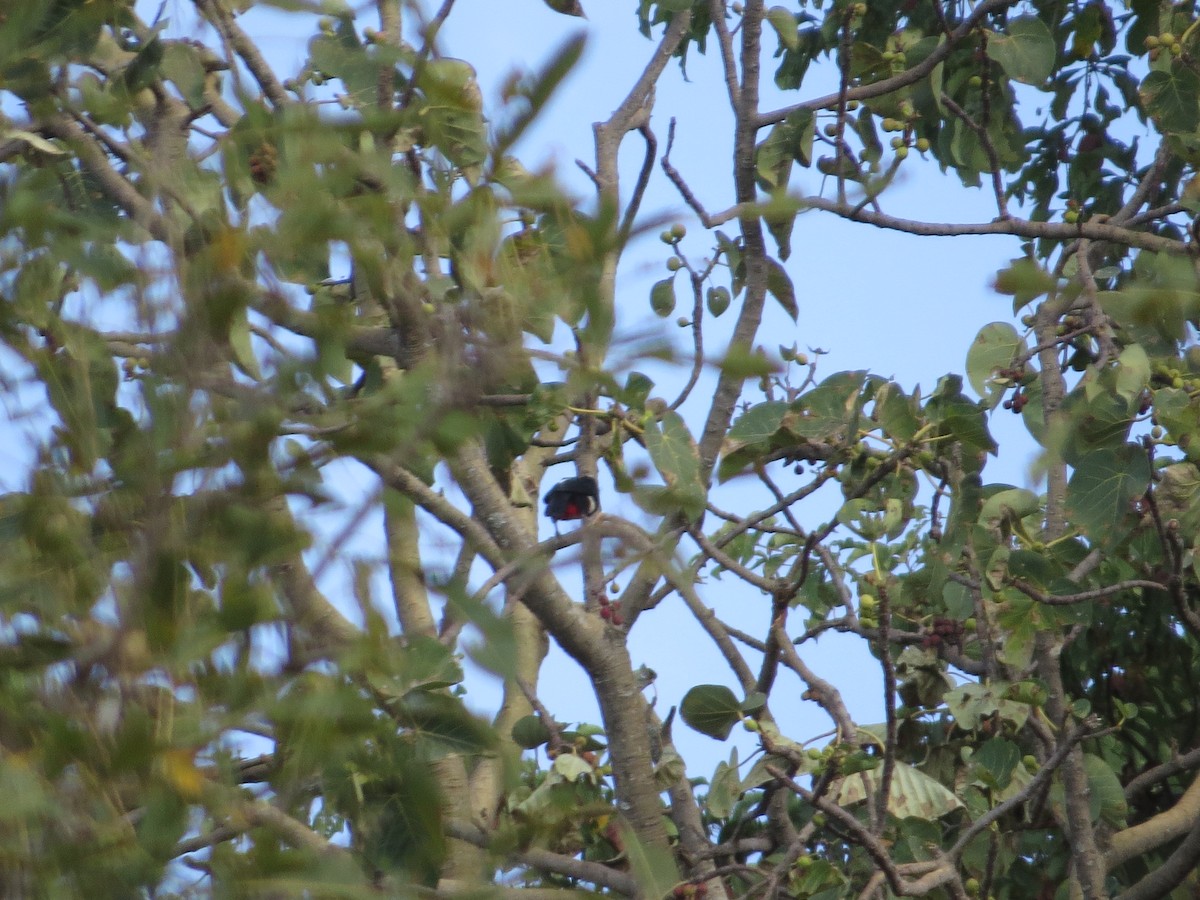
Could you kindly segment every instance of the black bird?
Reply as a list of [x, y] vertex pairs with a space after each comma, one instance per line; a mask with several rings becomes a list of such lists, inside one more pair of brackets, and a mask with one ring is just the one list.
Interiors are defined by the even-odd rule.
[[599, 510], [598, 484], [592, 476], [579, 476], [565, 479], [549, 490], [543, 498], [546, 516], [555, 522], [562, 520], [581, 519], [592, 515]]

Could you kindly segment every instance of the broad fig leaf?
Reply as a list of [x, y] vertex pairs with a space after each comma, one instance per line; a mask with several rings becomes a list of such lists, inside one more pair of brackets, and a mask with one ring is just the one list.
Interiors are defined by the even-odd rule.
[[734, 746], [728, 762], [723, 761], [718, 764], [710, 782], [708, 793], [705, 799], [705, 805], [710, 813], [718, 818], [726, 818], [732, 810], [733, 803], [741, 790], [738, 768], [738, 750]]
[[1131, 502], [1146, 492], [1150, 479], [1150, 465], [1143, 449], [1133, 444], [1126, 444], [1112, 449], [1105, 448], [1087, 454], [1079, 460], [1068, 483], [1067, 504], [1073, 517], [1091, 539], [1105, 541], [1115, 539], [1130, 525]]
[[768, 441], [778, 432], [789, 410], [789, 404], [782, 401], [769, 401], [753, 406], [737, 419], [728, 434], [727, 441], [742, 446]]
[[689, 690], [680, 704], [680, 714], [684, 722], [696, 731], [722, 741], [728, 737], [733, 727], [742, 717], [741, 705], [733, 691], [726, 686], [718, 685], [697, 685]]
[[1009, 784], [1022, 755], [1019, 747], [1010, 741], [1000, 738], [992, 738], [985, 742], [971, 757], [971, 762], [984, 771], [978, 773], [987, 787], [1002, 790]]
[[[937, 781], [908, 764], [896, 762], [888, 798], [888, 812], [898, 818], [916, 818], [926, 820], [933, 820], [963, 807], [963, 803], [949, 790]], [[874, 796], [879, 784], [879, 773], [877, 769], [870, 772], [859, 772], [843, 779], [838, 789], [837, 802], [844, 807]]]
[[1043, 84], [1053, 71], [1056, 57], [1056, 45], [1048, 28], [1037, 16], [1022, 16], [1008, 20], [1006, 33], [992, 32], [989, 36], [987, 46], [988, 56], [1002, 67], [1008, 76], [1016, 81], [1037, 86]]
[[694, 518], [703, 511], [706, 495], [705, 487], [700, 477], [700, 461], [698, 448], [682, 419], [675, 411], [669, 411], [664, 416], [660, 426], [650, 422], [645, 431], [646, 445], [652, 460], [667, 486], [668, 492], [687, 515]]
[[1139, 95], [1146, 110], [1164, 132], [1194, 132], [1200, 124], [1200, 76], [1180, 62], [1175, 62], [1168, 71], [1156, 70], [1149, 73], [1140, 85]]
[[982, 327], [968, 351], [966, 363], [967, 373], [972, 387], [979, 396], [994, 406], [1008, 386], [995, 385], [991, 381], [999, 370], [1010, 368], [1018, 357], [1026, 351], [1026, 343], [1013, 326], [1003, 322], [994, 322]]
[[672, 851], [664, 847], [657, 847], [643, 843], [631, 828], [623, 827], [621, 833], [625, 847], [625, 856], [628, 861], [630, 869], [640, 889], [639, 895], [648, 898], [660, 898], [668, 896], [679, 882], [679, 875]]

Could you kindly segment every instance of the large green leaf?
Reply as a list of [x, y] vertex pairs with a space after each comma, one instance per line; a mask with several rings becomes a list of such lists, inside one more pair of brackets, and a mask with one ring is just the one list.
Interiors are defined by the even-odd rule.
[[1022, 16], [1008, 20], [1006, 32], [990, 32], [987, 47], [988, 56], [1002, 67], [1009, 77], [1017, 81], [1035, 86], [1043, 84], [1053, 71], [1056, 58], [1056, 45], [1048, 27], [1037, 16]]
[[1014, 743], [1002, 738], [992, 738], [984, 743], [971, 757], [971, 763], [980, 770], [979, 775], [987, 787], [1002, 790], [1007, 787], [1022, 756], [1020, 748]]
[[631, 871], [640, 889], [639, 896], [646, 898], [663, 898], [669, 896], [679, 881], [679, 875], [672, 851], [665, 847], [658, 847], [642, 842], [631, 828], [623, 827], [621, 832], [625, 847], [625, 854]]
[[851, 438], [856, 430], [863, 401], [862, 392], [866, 377], [866, 371], [847, 371], [833, 374], [816, 387], [802, 395], [793, 406], [800, 412], [799, 418], [789, 418], [787, 429], [798, 437], [819, 440], [828, 439], [840, 434]]
[[1092, 820], [1097, 821], [1103, 819], [1106, 824], [1118, 828], [1124, 827], [1128, 808], [1121, 782], [1116, 772], [1102, 757], [1090, 753], [1084, 755], [1084, 767], [1088, 780], [1088, 789]]
[[688, 516], [694, 518], [703, 511], [706, 497], [706, 491], [700, 476], [700, 460], [698, 448], [681, 416], [673, 411], [667, 411], [659, 425], [648, 423], [645, 432], [646, 446], [656, 467], [666, 484], [668, 493]]
[[722, 685], [697, 685], [686, 693], [680, 705], [680, 715], [684, 722], [697, 731], [719, 740], [726, 740], [734, 726], [743, 716], [740, 704], [732, 690]]
[[1139, 89], [1139, 94], [1146, 110], [1163, 131], [1189, 133], [1195, 131], [1200, 124], [1200, 77], [1187, 66], [1180, 62], [1175, 64], [1167, 71], [1158, 70], [1152, 71], [1144, 78]]
[[1016, 360], [1028, 350], [1025, 341], [1010, 323], [994, 322], [982, 327], [968, 351], [966, 363], [968, 377], [971, 385], [978, 395], [994, 406], [1001, 396], [1011, 385], [992, 383], [998, 371], [1011, 368]]
[[1091, 539], [1105, 541], [1115, 538], [1130, 526], [1131, 514], [1131, 502], [1142, 495], [1148, 487], [1150, 478], [1150, 465], [1144, 449], [1135, 444], [1125, 444], [1119, 447], [1101, 449], [1087, 454], [1078, 461], [1068, 483], [1067, 504], [1073, 519]]
[[[899, 819], [911, 818], [933, 820], [963, 807], [963, 803], [949, 790], [937, 781], [910, 765], [896, 761], [887, 802], [888, 813]], [[837, 802], [843, 806], [849, 806], [874, 796], [879, 787], [880, 770], [876, 769], [869, 772], [856, 773], [843, 779], [837, 790]]]
[[728, 816], [732, 810], [733, 803], [741, 790], [741, 785], [738, 767], [739, 754], [737, 748], [733, 747], [728, 763], [723, 761], [718, 764], [710, 782], [709, 789], [705, 801], [705, 805], [711, 814], [720, 818]]
[[727, 440], [731, 445], [741, 446], [766, 442], [777, 434], [790, 408], [785, 401], [768, 401], [757, 404], [738, 417], [728, 433]]
[[959, 727], [965, 730], [973, 730], [979, 727], [981, 720], [996, 714], [1019, 728], [1024, 724], [1031, 710], [1029, 705], [1006, 699], [1007, 684], [996, 682], [991, 684], [967, 683], [946, 692], [945, 699], [949, 710]]

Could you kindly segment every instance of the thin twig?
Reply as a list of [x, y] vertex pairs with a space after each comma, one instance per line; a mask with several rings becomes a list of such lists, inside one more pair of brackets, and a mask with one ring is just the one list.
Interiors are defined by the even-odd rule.
[[947, 94], [943, 93], [941, 97], [942, 104], [954, 115], [961, 119], [975, 134], [988, 160], [994, 195], [997, 205], [999, 219], [1007, 219], [1009, 215], [1005, 190], [1001, 174], [1002, 170], [997, 152], [985, 125], [975, 122], [973, 118]]

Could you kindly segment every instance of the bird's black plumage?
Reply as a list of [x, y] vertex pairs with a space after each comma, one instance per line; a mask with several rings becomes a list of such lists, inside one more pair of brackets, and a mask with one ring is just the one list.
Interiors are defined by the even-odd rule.
[[555, 521], [586, 518], [599, 510], [599, 496], [597, 481], [592, 476], [580, 476], [563, 480], [548, 491], [543, 498], [546, 516]]

